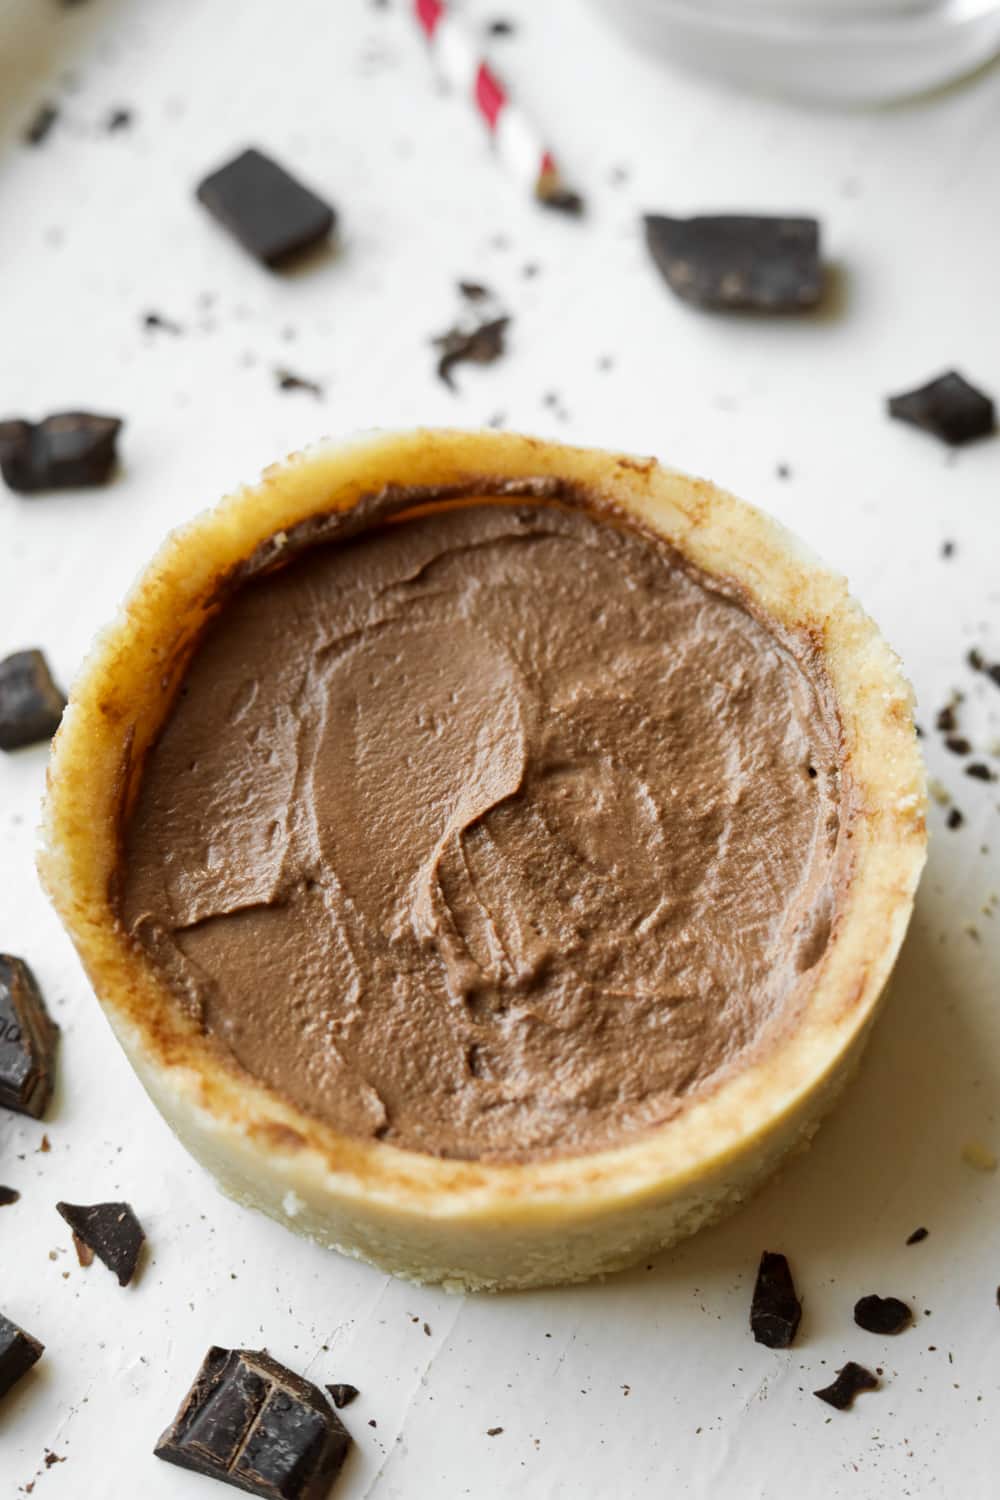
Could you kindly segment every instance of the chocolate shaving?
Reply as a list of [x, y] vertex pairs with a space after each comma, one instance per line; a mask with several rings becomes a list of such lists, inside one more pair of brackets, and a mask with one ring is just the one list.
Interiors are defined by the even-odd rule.
[[337, 1409], [341, 1409], [349, 1405], [357, 1398], [360, 1393], [358, 1389], [349, 1383], [338, 1383], [336, 1384], [329, 1384], [325, 1387]]
[[935, 436], [950, 446], [958, 446], [989, 435], [996, 430], [996, 418], [994, 404], [991, 398], [971, 385], [957, 371], [950, 371], [923, 386], [888, 399], [889, 416], [915, 426]]
[[198, 199], [253, 257], [271, 269], [279, 268], [326, 240], [336, 224], [335, 210], [264, 153], [250, 148], [203, 180], [195, 191]]
[[883, 1335], [898, 1335], [912, 1323], [912, 1309], [900, 1299], [891, 1296], [885, 1298], [872, 1294], [859, 1299], [854, 1308], [854, 1322], [865, 1331]]
[[45, 1346], [0, 1313], [0, 1397], [6, 1394], [40, 1358]]
[[191, 1471], [214, 1478], [267, 1500], [323, 1500], [344, 1462], [351, 1438], [316, 1386], [284, 1367], [264, 1352], [211, 1347], [171, 1426], [162, 1434], [154, 1450], [157, 1457]]
[[788, 1262], [784, 1255], [765, 1251], [761, 1258], [750, 1310], [750, 1325], [755, 1341], [771, 1348], [787, 1348], [793, 1343], [801, 1317], [801, 1305], [796, 1294]]
[[49, 1016], [36, 981], [28, 965], [21, 958], [0, 954], [0, 1106], [41, 1119], [51, 1097], [58, 1028]]
[[730, 215], [701, 216], [685, 219], [650, 214], [644, 218], [646, 243], [654, 262], [673, 293], [700, 308], [718, 310], [750, 310], [772, 314], [798, 312], [814, 307], [823, 295], [823, 274], [820, 256], [820, 227], [817, 219]]
[[0, 749], [8, 751], [36, 744], [51, 739], [59, 725], [67, 700], [55, 684], [43, 651], [32, 649], [15, 653], [0, 661]]
[[121, 419], [79, 411], [51, 414], [37, 424], [17, 417], [0, 422], [0, 471], [9, 488], [21, 493], [102, 485], [109, 480], [117, 460], [116, 443], [122, 424]]
[[[123, 1202], [110, 1202], [87, 1206], [58, 1202], [55, 1207], [74, 1233], [74, 1240], [78, 1239], [87, 1247], [117, 1276], [120, 1286], [126, 1286], [133, 1277], [145, 1237], [144, 1232], [130, 1205]], [[80, 1256], [81, 1265], [88, 1263]]]
[[437, 365], [437, 374], [451, 390], [456, 390], [451, 371], [460, 363], [490, 364], [501, 358], [505, 351], [504, 334], [510, 322], [509, 316], [502, 316], [482, 323], [469, 331], [456, 327], [433, 339], [434, 346], [441, 350]]
[[869, 1370], [853, 1361], [849, 1361], [838, 1373], [835, 1380], [828, 1386], [813, 1392], [816, 1397], [838, 1410], [846, 1410], [851, 1408], [855, 1398], [859, 1393], [878, 1389], [880, 1384], [878, 1377]]

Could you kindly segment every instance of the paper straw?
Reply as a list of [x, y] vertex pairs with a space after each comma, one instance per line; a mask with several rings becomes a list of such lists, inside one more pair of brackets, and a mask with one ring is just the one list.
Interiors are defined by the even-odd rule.
[[470, 30], [451, 14], [443, 0], [413, 0], [413, 12], [445, 77], [462, 94], [471, 99], [488, 130], [501, 160], [514, 177], [546, 206], [578, 214], [584, 206], [581, 197], [566, 188], [554, 157], [532, 124], [512, 100], [495, 71], [482, 56]]

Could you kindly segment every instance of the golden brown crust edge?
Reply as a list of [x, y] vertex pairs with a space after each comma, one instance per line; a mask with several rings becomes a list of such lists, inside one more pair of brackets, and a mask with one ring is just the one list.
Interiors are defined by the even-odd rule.
[[[895, 656], [838, 577], [815, 563], [775, 521], [710, 485], [645, 460], [500, 433], [418, 430], [374, 435], [296, 455], [170, 536], [140, 578], [115, 622], [101, 635], [76, 683], [50, 759], [39, 863], [43, 884], [72, 937], [95, 991], [140, 1077], [168, 1121], [229, 1192], [331, 1245], [418, 1280], [497, 1288], [575, 1280], [625, 1264], [687, 1233], [741, 1199], [785, 1153], [808, 1137], [858, 1057], [907, 926], [926, 849], [924, 773], [913, 726], [911, 693]], [[442, 1160], [371, 1141], [350, 1140], [227, 1067], [185, 1016], [117, 921], [113, 897], [123, 792], [160, 724], [218, 583], [262, 541], [313, 515], [347, 507], [390, 484], [483, 488], [483, 475], [495, 481], [550, 476], [599, 493], [663, 536], [704, 571], [740, 583], [760, 609], [813, 642], [829, 673], [842, 721], [845, 763], [856, 795], [853, 872], [837, 928], [801, 1022], [775, 1048], [667, 1124], [622, 1146], [593, 1154], [518, 1165]]]

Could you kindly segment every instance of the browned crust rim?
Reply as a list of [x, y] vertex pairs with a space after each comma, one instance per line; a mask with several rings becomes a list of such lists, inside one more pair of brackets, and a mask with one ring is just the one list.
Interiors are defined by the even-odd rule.
[[[118, 618], [101, 637], [74, 688], [50, 763], [39, 866], [46, 889], [68, 928], [102, 1003], [134, 1063], [179, 1110], [192, 1109], [215, 1135], [254, 1143], [278, 1173], [347, 1204], [387, 1203], [403, 1214], [483, 1221], [500, 1212], [506, 1222], [558, 1218], [618, 1207], [685, 1185], [756, 1145], [825, 1084], [871, 1017], [905, 931], [926, 849], [924, 775], [913, 728], [911, 695], [896, 658], [836, 576], [812, 562], [774, 521], [709, 485], [643, 460], [500, 433], [421, 431], [376, 435], [294, 457], [168, 538], [135, 587]], [[148, 745], [159, 728], [195, 640], [253, 557], [253, 572], [277, 560], [293, 529], [347, 514], [360, 499], [393, 491], [413, 506], [420, 494], [484, 495], [484, 473], [489, 493], [540, 499], [597, 493], [632, 523], [651, 530], [725, 588], [735, 584], [764, 616], [811, 643], [829, 674], [843, 728], [843, 759], [854, 789], [854, 860], [836, 939], [821, 967], [806, 1015], [781, 1044], [668, 1123], [613, 1150], [515, 1165], [443, 1160], [372, 1141], [350, 1140], [231, 1069], [187, 1018], [117, 919], [115, 893], [120, 821]]]

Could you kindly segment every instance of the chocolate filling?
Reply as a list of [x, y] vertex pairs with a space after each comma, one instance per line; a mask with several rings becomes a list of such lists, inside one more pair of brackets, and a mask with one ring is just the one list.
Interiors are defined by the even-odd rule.
[[182, 1003], [245, 1071], [340, 1131], [438, 1155], [516, 1161], [597, 1150], [647, 1131], [768, 1047], [796, 1021], [829, 942], [842, 875], [838, 721], [827, 679], [809, 647], [756, 617], [738, 591], [692, 570], [662, 542], [581, 505], [556, 504], [548, 485], [526, 486], [538, 504], [498, 497], [401, 509], [402, 500], [311, 523], [299, 549], [279, 537], [245, 564], [195, 652], [161, 734], [148, 756], [124, 839], [122, 916]]

